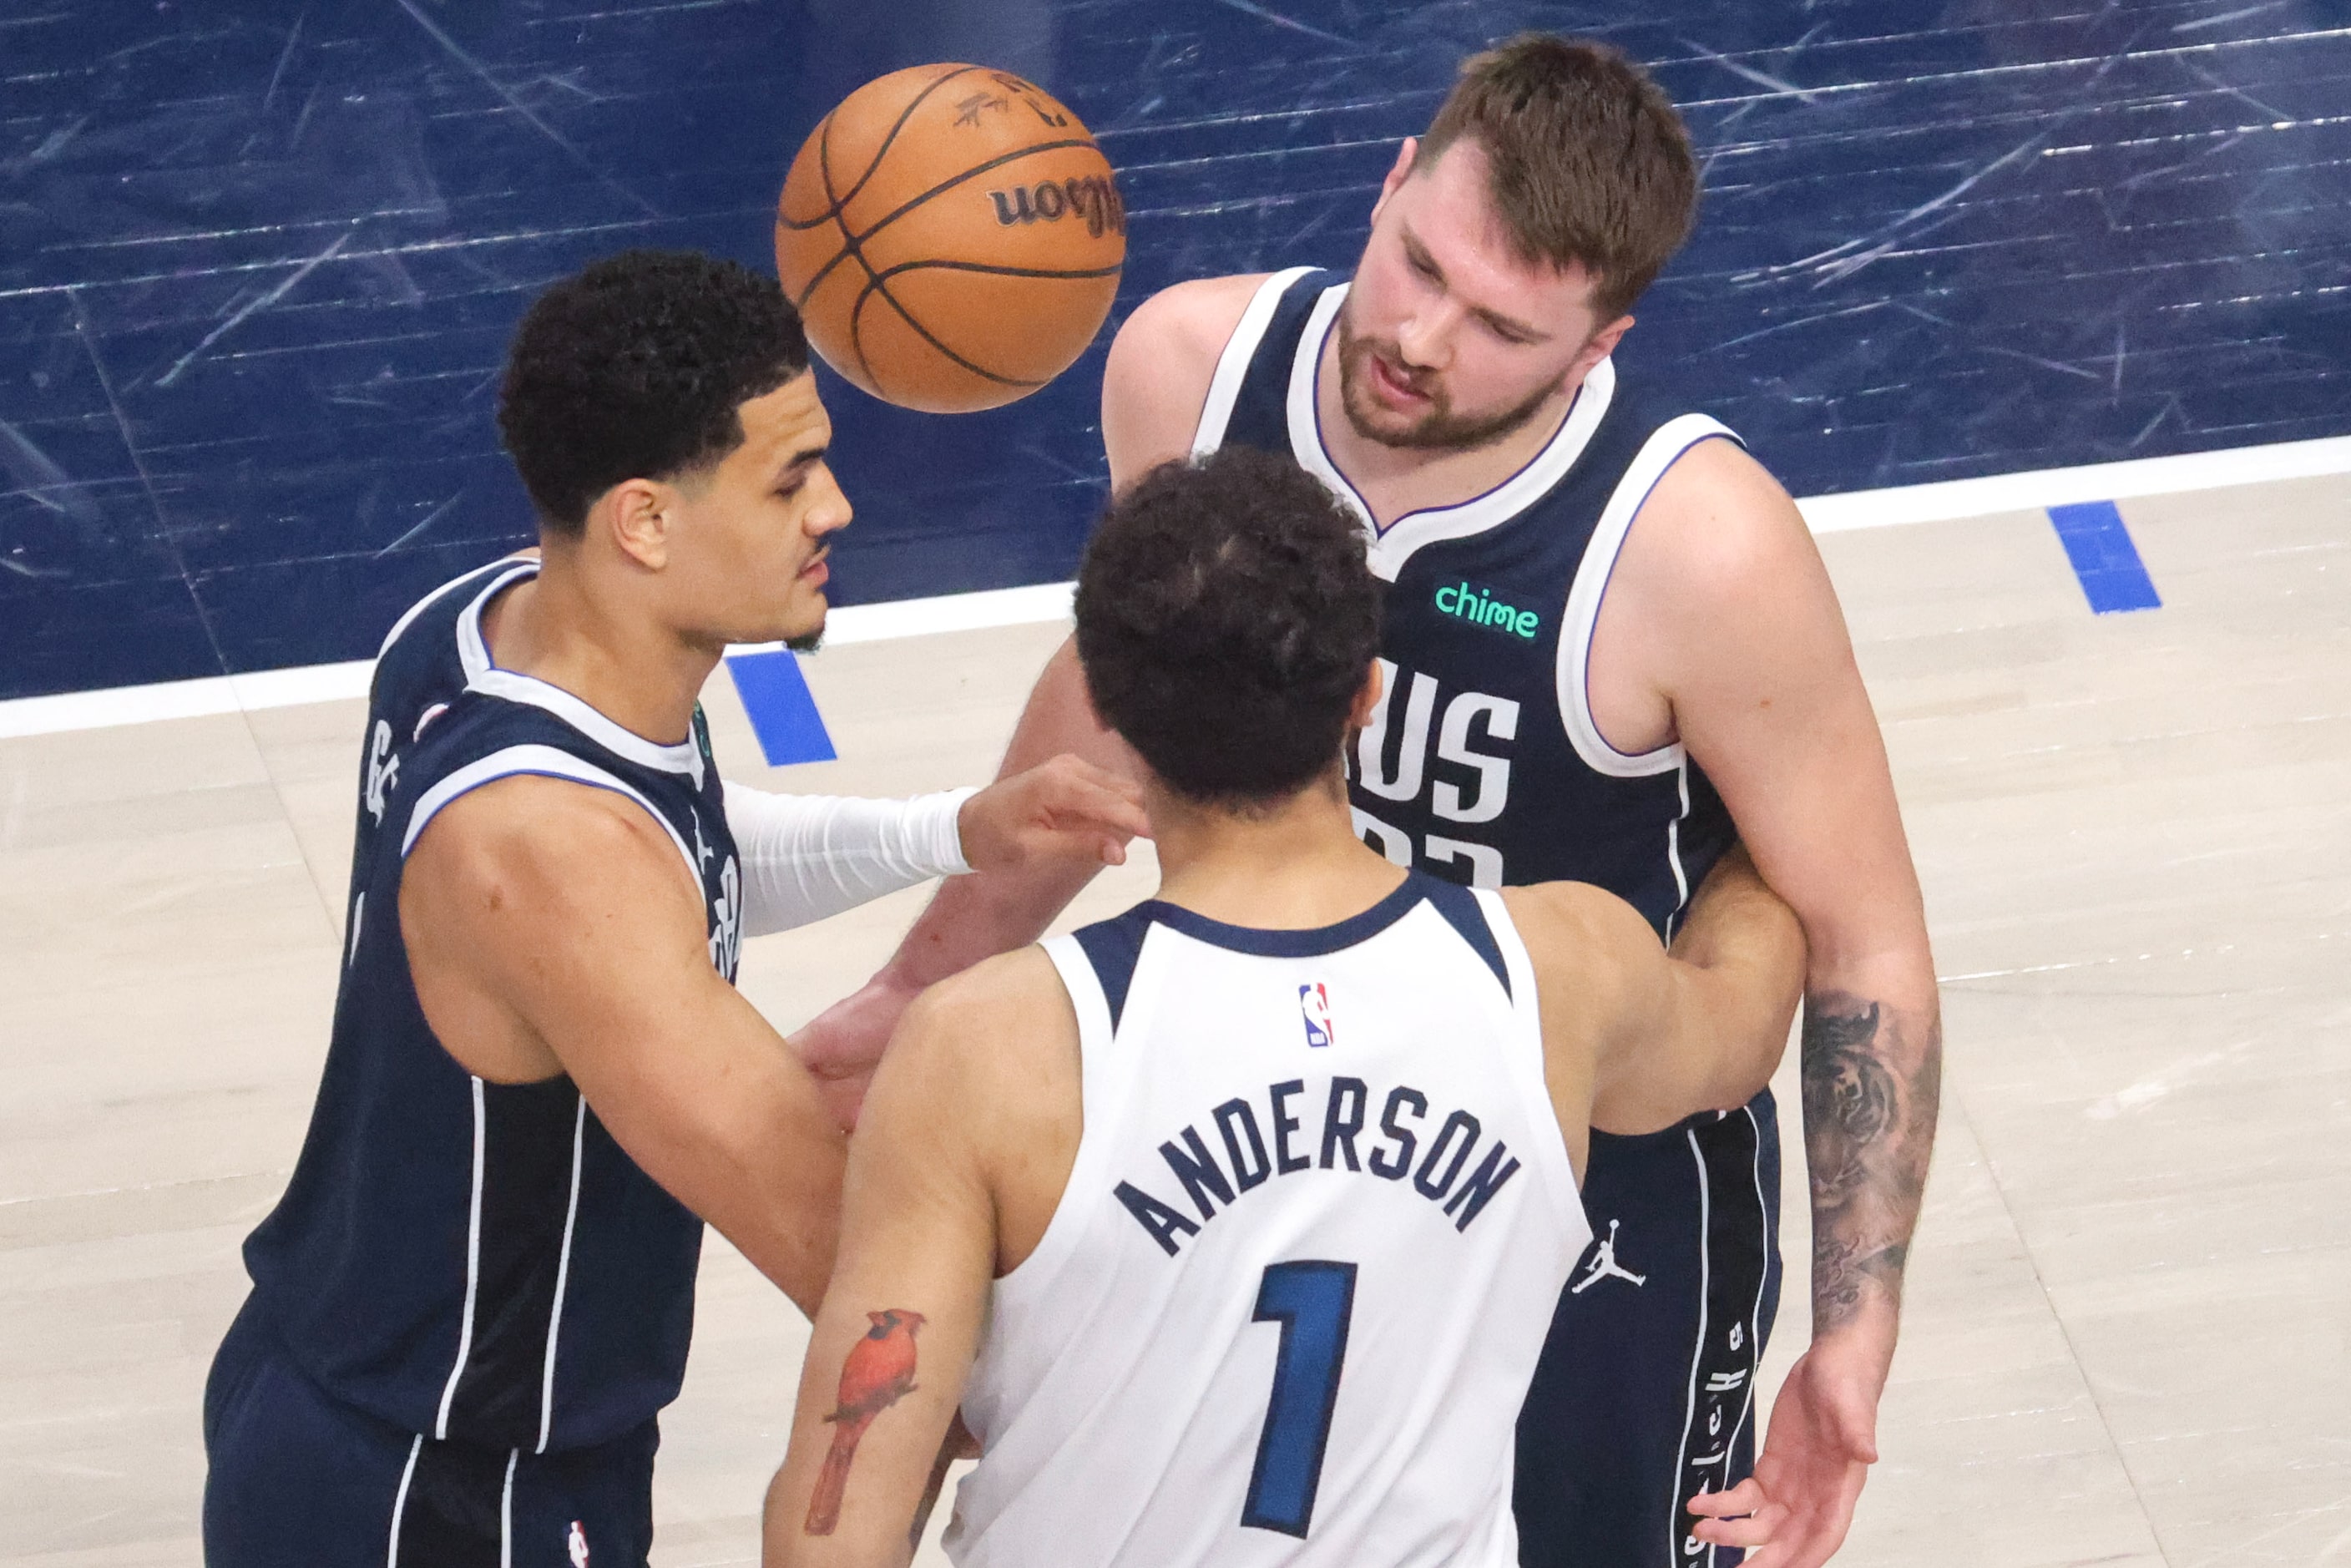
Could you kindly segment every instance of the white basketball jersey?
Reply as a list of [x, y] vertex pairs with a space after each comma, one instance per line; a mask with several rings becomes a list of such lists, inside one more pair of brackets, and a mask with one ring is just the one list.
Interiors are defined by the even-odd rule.
[[985, 1456], [959, 1489], [947, 1550], [963, 1568], [1247, 1568], [1273, 1563], [1360, 1568], [1515, 1568], [1511, 1496], [1514, 1427], [1563, 1284], [1591, 1236], [1545, 1082], [1533, 974], [1499, 898], [1413, 873], [1395, 894], [1347, 923], [1308, 932], [1240, 929], [1157, 902], [1046, 946], [1075, 1003], [1082, 1048], [1083, 1133], [1068, 1186], [1036, 1252], [998, 1283], [962, 1408]]

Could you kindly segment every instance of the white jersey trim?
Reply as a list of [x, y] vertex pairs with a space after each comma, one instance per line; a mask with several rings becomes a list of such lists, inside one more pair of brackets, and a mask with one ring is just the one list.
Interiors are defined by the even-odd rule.
[[1702, 414], [1683, 414], [1663, 423], [1647, 438], [1616, 486], [1599, 518], [1572, 584], [1562, 622], [1555, 682], [1562, 721], [1579, 758], [1597, 773], [1614, 778], [1640, 778], [1668, 772], [1680, 766], [1685, 753], [1677, 741], [1636, 755], [1619, 752], [1602, 735], [1590, 709], [1588, 685], [1591, 642], [1602, 603], [1629, 528], [1659, 480], [1688, 448], [1708, 438], [1739, 439], [1721, 423]]
[[1676, 770], [1679, 810], [1667, 825], [1667, 852], [1668, 864], [1673, 873], [1677, 894], [1676, 904], [1666, 917], [1663, 936], [1667, 946], [1672, 942], [1677, 919], [1689, 904], [1690, 891], [1679, 841], [1679, 828], [1690, 814], [1691, 805], [1688, 780], [1688, 761], [1685, 752], [1678, 759]]
[[[1694, 1131], [1685, 1131], [1685, 1136], [1697, 1167], [1699, 1199], [1698, 1233], [1701, 1240], [1698, 1249], [1700, 1270], [1698, 1323], [1691, 1352], [1684, 1427], [1676, 1451], [1678, 1467], [1689, 1451], [1689, 1439], [1695, 1426], [1695, 1402], [1700, 1366], [1709, 1330], [1708, 1306], [1710, 1290], [1711, 1255], [1710, 1174]], [[1681, 1543], [1678, 1505], [1668, 1510], [1667, 1551], [1669, 1560], [1677, 1561]], [[1713, 1560], [1712, 1548], [1708, 1549], [1708, 1562]]]
[[466, 607], [458, 618], [456, 630], [459, 653], [464, 671], [469, 684], [484, 672], [496, 666], [481, 630], [481, 618], [489, 601], [504, 590], [526, 578], [537, 578], [540, 568], [537, 560], [514, 561], [511, 569], [497, 575]]
[[436, 1441], [445, 1440], [454, 1397], [469, 1357], [474, 1330], [478, 1291], [486, 1132], [486, 1119], [484, 1081], [477, 1075], [470, 1075], [473, 1132], [467, 1239], [467, 1262], [460, 1338], [455, 1357], [439, 1404], [434, 1435]]
[[692, 738], [670, 746], [653, 742], [625, 728], [575, 695], [551, 684], [512, 671], [491, 666], [470, 675], [467, 689], [548, 711], [610, 751], [641, 766], [690, 777], [698, 790], [703, 785], [704, 765], [700, 750]]
[[1322, 482], [1354, 515], [1364, 534], [1368, 557], [1378, 542], [1377, 526], [1371, 511], [1353, 486], [1329, 458], [1320, 437], [1316, 387], [1322, 347], [1336, 319], [1349, 288], [1345, 283], [1324, 289], [1311, 312], [1290, 367], [1286, 401], [1286, 417], [1293, 455], [1301, 467]]
[[1316, 383], [1323, 350], [1351, 286], [1343, 282], [1324, 291], [1310, 318], [1292, 364], [1286, 409], [1295, 459], [1347, 503], [1367, 535], [1367, 557], [1375, 576], [1393, 583], [1413, 554], [1428, 545], [1473, 536], [1509, 522], [1558, 486], [1584, 453], [1612, 402], [1617, 381], [1611, 359], [1604, 359], [1585, 376], [1556, 433], [1527, 464], [1485, 493], [1449, 507], [1428, 508], [1405, 514], [1384, 530], [1378, 528], [1369, 506], [1330, 458], [1321, 434]]
[[403, 860], [411, 852], [418, 837], [438, 812], [461, 796], [499, 779], [519, 775], [536, 775], [560, 779], [619, 793], [638, 803], [663, 830], [679, 852], [700, 899], [702, 889], [700, 861], [668, 820], [646, 797], [612, 774], [556, 747], [538, 745], [509, 747], [456, 769], [424, 792], [413, 810], [401, 846]]
[[422, 1433], [414, 1436], [396, 1491], [389, 1526], [386, 1568], [398, 1568], [401, 1528], [405, 1507], [423, 1438]]
[[[478, 614], [490, 597], [525, 573], [535, 575], [539, 568], [535, 560], [504, 558], [454, 578], [418, 600], [400, 615], [380, 646], [378, 659], [390, 650], [414, 621], [449, 591], [486, 572], [496, 573], [494, 580], [478, 593], [461, 618], [461, 627], [469, 623], [475, 629], [475, 641], [478, 644]], [[465, 646], [461, 631], [461, 651]]]
[[1764, 1195], [1761, 1167], [1761, 1126], [1750, 1104], [1740, 1109], [1750, 1124], [1751, 1138], [1750, 1172], [1761, 1222], [1761, 1246], [1767, 1267], [1758, 1272], [1757, 1289], [1747, 1324], [1753, 1370], [1747, 1379], [1740, 1415], [1732, 1428], [1726, 1452], [1734, 1447], [1754, 1413], [1756, 1383], [1761, 1379], [1761, 1306], [1771, 1270], [1770, 1264], [1774, 1250], [1770, 1206]]
[[[1102, 1069], [1115, 1035], [1105, 992], [1089, 957], [1072, 935], [1063, 934], [1040, 944], [1059, 974], [1078, 1019], [1082, 1126], [1108, 1125], [1116, 1113], [1104, 1098], [1119, 1079]], [[992, 1282], [995, 1295], [1026, 1295], [1050, 1286], [1074, 1248], [1081, 1243], [1086, 1222], [1074, 1196], [1101, 1189], [1109, 1158], [1105, 1139], [1088, 1139], [1081, 1134], [1077, 1154], [1050, 1219], [1032, 1252], [1012, 1270]]]
[[545, 1454], [551, 1437], [553, 1396], [559, 1335], [576, 1223], [582, 1174], [586, 1102], [583, 1094], [577, 1103], [569, 1195], [543, 1364], [541, 1423], [535, 1454]]
[[513, 1503], [514, 1483], [520, 1451], [518, 1448], [511, 1449], [505, 1471], [500, 1501], [499, 1568], [513, 1568]]
[[1190, 455], [1198, 459], [1222, 447], [1230, 417], [1253, 357], [1283, 295], [1293, 282], [1314, 270], [1311, 267], [1296, 267], [1272, 274], [1256, 290], [1220, 352], [1190, 447]]
[[1579, 1258], [1593, 1239], [1589, 1218], [1581, 1201], [1579, 1183], [1548, 1083], [1547, 1059], [1541, 1028], [1539, 986], [1532, 961], [1499, 889], [1471, 889], [1504, 961], [1510, 1004], [1520, 1029], [1520, 1060], [1528, 1080], [1527, 1101], [1530, 1119], [1549, 1131], [1534, 1158], [1541, 1162], [1540, 1183], [1553, 1199], [1562, 1232], [1573, 1239], [1572, 1249]]

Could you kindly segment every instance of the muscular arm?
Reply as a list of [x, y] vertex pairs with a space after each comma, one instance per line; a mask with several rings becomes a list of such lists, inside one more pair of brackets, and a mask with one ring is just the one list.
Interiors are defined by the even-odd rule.
[[1698, 1112], [1741, 1105], [1768, 1083], [1786, 1044], [1802, 977], [1803, 946], [1794, 916], [1762, 882], [1744, 852], [1735, 848], [1708, 877], [1669, 955], [1640, 915], [1621, 899], [1585, 883], [1556, 883], [1503, 891], [1535, 967], [1543, 1017], [1548, 1080], [1564, 1127], [1589, 1125], [1631, 1135], [1658, 1131]]
[[[900, 1564], [908, 1561], [937, 1459], [976, 1351], [992, 1280], [1031, 1247], [1065, 1181], [1075, 1142], [1075, 1020], [1048, 960], [1032, 948], [930, 990], [906, 1011], [874, 1083], [849, 1164], [839, 1265], [817, 1315], [787, 1455], [767, 1497], [764, 1561], [769, 1568]], [[1066, 1071], [1033, 1071], [1039, 1051], [1069, 1057]]]
[[[1813, 1311], [1816, 1337], [1860, 1326], [1883, 1338], [1889, 1354], [1907, 1249], [1919, 1209], [1939, 1097], [1939, 1011], [1919, 892], [1895, 799], [1886, 753], [1828, 577], [1800, 517], [1779, 486], [1737, 446], [1718, 440], [1696, 447], [1670, 470], [1628, 541], [1617, 585], [1629, 598], [1594, 643], [1624, 631], [1646, 641], [1628, 652], [1656, 672], [1681, 740], [1716, 784], [1763, 875], [1802, 919], [1810, 951], [1802, 1058], [1805, 1135], [1814, 1210]], [[1660, 593], [1650, 586], [1667, 570], [1677, 586]]]
[[668, 836], [641, 807], [608, 792], [553, 779], [517, 776], [483, 787], [444, 808], [420, 836], [404, 873], [399, 913], [421, 1001], [437, 1037], [466, 1070], [493, 1082], [532, 1082], [567, 1071], [621, 1147], [671, 1194], [716, 1228], [804, 1310], [814, 1310], [831, 1264], [845, 1143], [809, 1075], [768, 1022], [712, 967], [700, 894]]
[[[1939, 1009], [1920, 895], [1896, 802], [1886, 757], [1829, 579], [1801, 518], [1781, 487], [1735, 444], [1713, 440], [1695, 447], [1667, 473], [1629, 537], [1594, 638], [1594, 686], [1625, 690], [1646, 681], [1667, 714], [1664, 738], [1676, 734], [1716, 784], [1763, 875], [1799, 915], [1809, 945], [1800, 1063], [1813, 1214], [1813, 1343], [1782, 1385], [1753, 1480], [1710, 1509], [1736, 1512], [1761, 1485], [1785, 1516], [1773, 1524], [1772, 1568], [1814, 1568], [1841, 1544], [1876, 1448], [1875, 1418], [1896, 1339], [1904, 1263], [1920, 1207], [1938, 1110], [1941, 1054]], [[1701, 1540], [1751, 1545], [1765, 1522], [1704, 1521]]]
[[[793, 1046], [821, 1077], [845, 1087], [847, 1102], [874, 1062], [898, 1016], [921, 988], [988, 956], [1035, 941], [1100, 867], [1067, 861], [955, 878], [943, 885], [887, 963], [862, 989], [815, 1019], [794, 1038]], [[1186, 456], [1221, 348], [1263, 277], [1245, 275], [1175, 285], [1137, 307], [1115, 337], [1105, 368], [1102, 423], [1113, 488], [1121, 488], [1159, 464]], [[997, 776], [1004, 779], [1062, 752], [1129, 777], [1135, 769], [1129, 749], [1093, 715], [1072, 643], [1065, 643], [1047, 663], [1016, 727]]]

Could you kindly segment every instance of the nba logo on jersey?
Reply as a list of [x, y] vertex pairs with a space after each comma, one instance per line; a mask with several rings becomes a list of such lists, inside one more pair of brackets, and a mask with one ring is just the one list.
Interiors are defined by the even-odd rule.
[[1333, 1032], [1326, 988], [1321, 981], [1299, 985], [1299, 997], [1308, 1045], [1311, 1048], [1328, 1047], [1333, 1043]]

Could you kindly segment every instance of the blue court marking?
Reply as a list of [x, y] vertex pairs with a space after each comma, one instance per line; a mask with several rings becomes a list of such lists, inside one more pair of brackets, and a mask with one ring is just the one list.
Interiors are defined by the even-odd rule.
[[797, 655], [788, 649], [731, 656], [725, 661], [769, 767], [836, 759], [838, 754], [799, 668]]
[[2159, 608], [2162, 603], [2115, 504], [2111, 500], [2051, 507], [2046, 509], [2093, 611], [2100, 614]]

